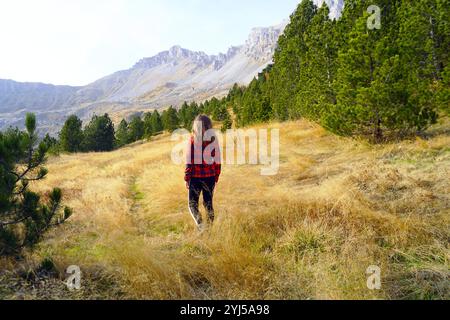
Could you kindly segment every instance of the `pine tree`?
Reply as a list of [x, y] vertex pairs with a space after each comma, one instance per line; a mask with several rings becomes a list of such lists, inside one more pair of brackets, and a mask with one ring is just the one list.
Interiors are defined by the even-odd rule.
[[242, 104], [240, 112], [240, 126], [245, 126], [256, 122], [257, 116], [257, 110], [260, 103], [260, 99], [262, 95], [262, 91], [260, 89], [257, 78], [254, 78], [245, 91], [242, 98]]
[[205, 104], [205, 108], [204, 113], [214, 118], [214, 115], [218, 113], [219, 109], [221, 108], [221, 104], [220, 100], [215, 97], [213, 97], [210, 101], [206, 101]]
[[145, 113], [143, 121], [144, 123], [144, 137], [148, 139], [154, 134], [152, 130], [151, 123], [152, 112], [149, 112]]
[[81, 151], [81, 147], [83, 140], [82, 121], [76, 116], [72, 114], [66, 121], [60, 133], [60, 144], [62, 151], [71, 152], [77, 152]]
[[207, 100], [203, 102], [201, 111], [202, 113], [207, 115], [211, 115], [210, 108], [211, 110], [210, 106], [210, 102], [211, 101]]
[[[237, 127], [274, 119], [284, 120], [306, 117], [320, 123], [333, 132], [343, 135], [356, 135], [369, 137], [378, 143], [388, 137], [397, 137], [424, 130], [437, 120], [439, 108], [443, 112], [450, 113], [450, 69], [448, 65], [448, 55], [450, 27], [448, 21], [450, 10], [449, 0], [418, 0], [413, 2], [398, 0], [378, 0], [375, 8], [370, 0], [347, 0], [341, 19], [337, 21], [329, 20], [329, 8], [325, 5], [318, 9], [311, 0], [305, 0], [300, 3], [279, 41], [274, 57], [274, 62], [245, 88], [240, 88], [236, 83], [223, 100], [214, 98], [203, 103], [205, 113], [222, 120], [229, 108], [233, 109]], [[381, 8], [381, 27], [369, 28], [374, 15], [367, 10]]]
[[436, 50], [439, 54], [439, 62], [441, 65], [440, 69], [442, 70], [439, 76], [439, 80], [436, 86], [437, 98], [437, 105], [441, 111], [450, 117], [450, 69], [449, 60], [450, 34], [450, 25], [448, 17], [450, 16], [450, 0], [436, 0], [435, 13], [436, 29], [437, 31], [438, 39], [435, 43]]
[[114, 125], [108, 114], [102, 116], [98, 116], [94, 115], [90, 123], [86, 127], [84, 131], [84, 136], [83, 147], [84, 151], [104, 152], [113, 150], [115, 145], [115, 132]]
[[143, 139], [145, 131], [145, 127], [144, 122], [141, 118], [140, 116], [134, 116], [131, 120], [129, 126], [129, 135], [131, 142], [134, 142]]
[[183, 128], [189, 128], [189, 116], [188, 114], [189, 110], [189, 106], [187, 102], [185, 101], [182, 105], [178, 112], [178, 113], [180, 124]]
[[442, 80], [441, 76], [448, 62], [448, 52], [450, 36], [450, 27], [448, 22], [448, 18], [450, 13], [450, 0], [419, 0], [412, 2], [403, 2], [399, 11], [399, 15], [402, 21], [400, 35], [402, 47], [406, 51], [401, 54], [406, 54], [413, 64], [420, 62], [421, 66], [422, 75], [431, 77], [435, 80]]
[[117, 130], [116, 133], [116, 143], [119, 148], [124, 146], [130, 143], [130, 136], [128, 123], [124, 118], [119, 125]]
[[437, 101], [439, 108], [442, 112], [448, 116], [450, 116], [450, 67], [448, 64], [444, 69], [441, 75], [443, 79], [439, 82], [437, 90]]
[[399, 54], [396, 42], [398, 27], [397, 10], [401, 1], [384, 0], [378, 3], [382, 11], [382, 28], [371, 30], [367, 29], [367, 22], [369, 15], [366, 11], [358, 18], [348, 37], [348, 41], [339, 53], [339, 65], [336, 84], [337, 98], [337, 104], [325, 117], [324, 122], [327, 127], [333, 131], [342, 134], [356, 134], [368, 136], [373, 136], [374, 141], [381, 141], [385, 133], [402, 132], [407, 131], [414, 127], [419, 130], [426, 122], [431, 121], [434, 116], [430, 113], [421, 113], [416, 105], [410, 101], [411, 96], [404, 81], [403, 73], [406, 63]]
[[243, 93], [243, 88], [241, 87], [236, 83], [235, 83], [232, 88], [229, 92], [227, 96], [227, 102], [231, 103], [242, 97]]
[[156, 109], [152, 114], [151, 118], [150, 119], [150, 124], [151, 130], [154, 135], [161, 133], [164, 129], [161, 117], [158, 111]]
[[190, 105], [186, 102], [184, 102], [182, 106], [178, 112], [180, 124], [183, 128], [190, 130], [192, 126], [193, 122], [196, 117], [196, 116], [200, 114], [199, 106], [194, 102], [193, 101]]
[[189, 121], [188, 126], [189, 129], [192, 128], [193, 123], [195, 119], [199, 114], [200, 116], [200, 110], [199, 106], [196, 102], [192, 102], [189, 106], [188, 117]]
[[231, 116], [227, 110], [227, 112], [225, 118], [223, 121], [223, 123], [221, 129], [222, 132], [226, 132], [227, 130], [232, 129], [233, 123]]
[[204, 102], [203, 102], [199, 104], [199, 109], [198, 107], [199, 114], [203, 114], [205, 113], [204, 109], [205, 110]]
[[[397, 42], [400, 52], [400, 56], [404, 61], [405, 67], [402, 72], [405, 84], [408, 88], [408, 93], [419, 112], [432, 115], [437, 108], [442, 109], [450, 103], [444, 92], [449, 88], [445, 84], [445, 69], [448, 65], [448, 55], [450, 27], [448, 25], [448, 17], [450, 13], [450, 2], [446, 0], [418, 0], [411, 3], [404, 3], [400, 6], [398, 14], [400, 22], [399, 27], [399, 35]], [[416, 119], [420, 127], [426, 127], [427, 121], [420, 114]]]
[[60, 151], [60, 146], [59, 141], [55, 138], [51, 136], [47, 133], [42, 141], [47, 147], [48, 151], [49, 154], [58, 155]]
[[178, 116], [177, 111], [172, 105], [171, 107], [163, 112], [162, 117], [162, 121], [164, 130], [166, 130], [170, 132], [172, 132], [179, 128], [179, 120]]
[[278, 47], [274, 55], [274, 64], [270, 79], [270, 99], [275, 117], [280, 120], [286, 120], [289, 118], [297, 118], [299, 115], [296, 109], [296, 96], [301, 84], [299, 79], [301, 72], [302, 64], [306, 61], [307, 45], [305, 41], [305, 34], [317, 10], [317, 8], [311, 0], [303, 0], [299, 5], [297, 9], [291, 17], [291, 21], [287, 26], [283, 35], [279, 36]]
[[272, 105], [271, 103], [268, 82], [271, 72], [272, 65], [271, 65], [257, 75], [259, 76], [253, 79], [247, 88], [243, 92], [242, 97], [236, 99], [233, 109], [234, 113], [237, 114], [237, 126], [243, 126], [259, 122], [265, 122], [271, 119], [273, 115]]
[[259, 73], [257, 82], [258, 90], [260, 93], [256, 102], [256, 114], [253, 121], [260, 122], [265, 122], [270, 120], [273, 116], [272, 102], [270, 99], [269, 85], [268, 82], [270, 78], [273, 66], [274, 65], [269, 65], [269, 66], [260, 73]]
[[336, 95], [333, 86], [336, 74], [337, 64], [337, 51], [339, 44], [336, 39], [336, 21], [330, 20], [329, 16], [330, 12], [328, 6], [324, 3], [312, 20], [305, 35], [305, 42], [307, 49], [305, 59], [302, 64], [299, 77], [300, 84], [296, 98], [296, 108], [299, 115], [317, 121], [321, 119], [322, 114], [331, 105], [336, 104]]
[[66, 221], [73, 212], [68, 208], [61, 210], [62, 193], [60, 189], [54, 189], [48, 196], [49, 201], [47, 205], [43, 204], [39, 195], [28, 190], [30, 182], [44, 179], [47, 174], [47, 170], [43, 166], [48, 148], [47, 143], [41, 142], [37, 147], [36, 120], [34, 114], [27, 114], [26, 119], [26, 132], [22, 132], [17, 129], [9, 129], [5, 132], [0, 132], [0, 255], [18, 254], [23, 248], [35, 246], [42, 238], [46, 231]]
[[213, 111], [212, 116], [213, 120], [216, 121], [223, 121], [229, 116], [226, 104], [226, 102], [220, 102], [215, 108]]

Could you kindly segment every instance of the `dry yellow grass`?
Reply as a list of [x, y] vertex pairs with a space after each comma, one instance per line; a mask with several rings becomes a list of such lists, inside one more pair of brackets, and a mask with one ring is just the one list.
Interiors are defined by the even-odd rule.
[[[183, 298], [206, 299], [344, 299], [449, 298], [449, 207], [450, 136], [444, 130], [429, 140], [416, 140], [377, 146], [328, 134], [321, 128], [305, 121], [269, 125], [281, 129], [281, 170], [276, 177], [259, 176], [259, 168], [251, 166], [225, 166], [216, 193], [217, 221], [212, 231], [199, 235], [187, 210], [187, 195], [183, 180], [183, 167], [171, 164], [170, 153], [173, 145], [168, 136], [162, 136], [151, 142], [134, 145], [111, 153], [66, 155], [50, 159], [48, 166], [50, 173], [45, 181], [33, 187], [43, 193], [56, 185], [64, 190], [65, 203], [74, 209], [74, 216], [65, 226], [51, 233], [34, 254], [36, 261], [50, 256], [61, 270], [70, 265], [79, 265], [86, 274], [98, 270], [114, 279], [109, 286], [120, 288], [122, 298], [155, 299], [178, 299]], [[366, 269], [371, 265], [381, 266], [383, 285], [380, 291], [368, 291]], [[99, 296], [104, 298], [116, 298], [108, 286]]]

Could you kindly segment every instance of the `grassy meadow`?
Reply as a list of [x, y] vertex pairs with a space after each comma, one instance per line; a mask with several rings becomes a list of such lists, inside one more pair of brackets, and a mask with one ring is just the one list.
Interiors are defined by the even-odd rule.
[[[0, 277], [0, 297], [11, 299], [79, 298], [84, 299], [450, 299], [450, 195], [450, 139], [448, 121], [430, 130], [428, 139], [416, 138], [397, 143], [374, 145], [359, 140], [337, 137], [304, 120], [268, 126], [281, 129], [281, 167], [278, 175], [270, 177], [260, 176], [260, 166], [225, 166], [215, 195], [216, 223], [210, 231], [199, 235], [187, 208], [187, 191], [183, 182], [184, 167], [172, 164], [170, 154], [175, 143], [166, 135], [109, 153], [63, 155], [50, 158], [47, 165], [50, 173], [45, 180], [33, 185], [33, 189], [44, 194], [56, 186], [63, 189], [65, 204], [73, 208], [75, 214], [66, 224], [48, 234], [44, 242], [33, 252], [28, 252], [25, 260], [15, 261], [3, 259], [0, 264], [5, 271]], [[70, 293], [64, 285], [65, 269], [71, 265], [79, 265], [83, 273], [82, 290]], [[380, 266], [382, 273], [382, 290], [368, 290], [366, 270], [371, 265]], [[39, 271], [52, 260], [52, 276], [41, 277]]]

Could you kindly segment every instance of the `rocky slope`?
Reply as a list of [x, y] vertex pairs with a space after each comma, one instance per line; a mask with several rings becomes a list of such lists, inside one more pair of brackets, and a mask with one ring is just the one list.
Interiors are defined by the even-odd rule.
[[99, 80], [77, 92], [77, 96], [84, 97], [86, 92], [94, 92], [98, 94], [97, 101], [108, 102], [117, 102], [151, 106], [157, 108], [172, 104], [176, 105], [181, 103], [185, 100], [200, 100], [207, 96], [219, 94], [227, 90], [236, 82], [246, 84], [270, 62], [279, 36], [283, 31], [285, 24], [279, 26], [267, 28], [257, 28], [253, 30], [244, 46], [231, 47], [226, 54], [208, 55], [203, 52], [195, 52], [176, 46], [153, 57], [143, 59], [129, 70], [121, 71]]
[[286, 23], [277, 26], [265, 28], [254, 28], [244, 45], [232, 47], [224, 54], [208, 55], [203, 52], [195, 52], [175, 46], [150, 58], [144, 58], [129, 69], [117, 72], [84, 87], [57, 86], [35, 83], [19, 83], [9, 80], [0, 80], [0, 129], [10, 125], [21, 125], [26, 112], [35, 112], [44, 131], [56, 131], [69, 113], [75, 113], [85, 120], [89, 119], [93, 113], [99, 114], [104, 112], [125, 114], [145, 110], [165, 107], [169, 105], [178, 105], [185, 101], [195, 100], [200, 101], [215, 95], [225, 94], [234, 83], [246, 84], [271, 62], [278, 38], [283, 31]]
[[[287, 23], [287, 21], [277, 26], [253, 29], [244, 45], [231, 47], [225, 54], [209, 55], [203, 52], [195, 52], [175, 46], [152, 57], [142, 59], [129, 69], [117, 72], [83, 87], [58, 86], [36, 83], [20, 83], [9, 80], [0, 80], [0, 131], [8, 126], [22, 126], [26, 112], [33, 112], [37, 114], [42, 131], [54, 133], [58, 131], [68, 114], [76, 114], [86, 122], [93, 114], [110, 113], [117, 119], [139, 111], [162, 108], [172, 105], [178, 106], [184, 101], [201, 101], [216, 96], [224, 95], [234, 83], [246, 84], [272, 61], [273, 54], [279, 37]], [[344, 0], [325, 0], [330, 7], [332, 19], [339, 17], [344, 5]], [[315, 0], [316, 5], [321, 5], [324, 0]]]

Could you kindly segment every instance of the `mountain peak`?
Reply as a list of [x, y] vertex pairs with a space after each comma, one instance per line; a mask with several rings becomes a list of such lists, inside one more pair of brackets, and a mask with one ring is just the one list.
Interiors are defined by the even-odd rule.
[[171, 64], [176, 65], [185, 59], [201, 67], [212, 65], [215, 70], [219, 70], [231, 59], [241, 52], [248, 57], [260, 62], [269, 61], [273, 54], [277, 44], [278, 39], [284, 30], [288, 22], [287, 20], [277, 26], [267, 27], [261, 27], [253, 28], [245, 44], [241, 46], [231, 46], [226, 53], [220, 53], [216, 55], [209, 55], [201, 51], [193, 51], [183, 48], [179, 45], [172, 46], [169, 50], [161, 52], [155, 56], [142, 59], [134, 65], [132, 69], [150, 69], [165, 64]]
[[133, 69], [148, 69], [156, 67], [163, 64], [177, 63], [184, 59], [189, 59], [194, 62], [202, 64], [207, 63], [211, 59], [208, 55], [203, 52], [194, 52], [190, 50], [185, 49], [178, 45], [174, 45], [169, 50], [161, 52], [156, 55], [152, 57], [142, 59], [134, 65]]
[[178, 57], [182, 56], [184, 51], [189, 51], [182, 48], [182, 47], [178, 45], [174, 45], [169, 49], [169, 53], [173, 56]]
[[[278, 37], [283, 32], [286, 22], [278, 26], [263, 28], [254, 28], [245, 44], [238, 46], [231, 46], [226, 52], [213, 55], [209, 55], [202, 51], [189, 50], [177, 45], [150, 57], [143, 58], [131, 68], [109, 75], [81, 88], [49, 88], [46, 95], [42, 94], [43, 90], [34, 90], [32, 85], [25, 84], [18, 86], [4, 85], [3, 93], [0, 85], [0, 128], [23, 121], [25, 110], [39, 110], [38, 116], [42, 126], [58, 129], [66, 115], [74, 113], [84, 120], [88, 120], [93, 113], [104, 113], [125, 112], [129, 109], [140, 109], [144, 110], [179, 104], [183, 101], [198, 101], [225, 94], [236, 83], [247, 84], [272, 61], [272, 56], [277, 44]], [[58, 111], [57, 117], [54, 110]]]

